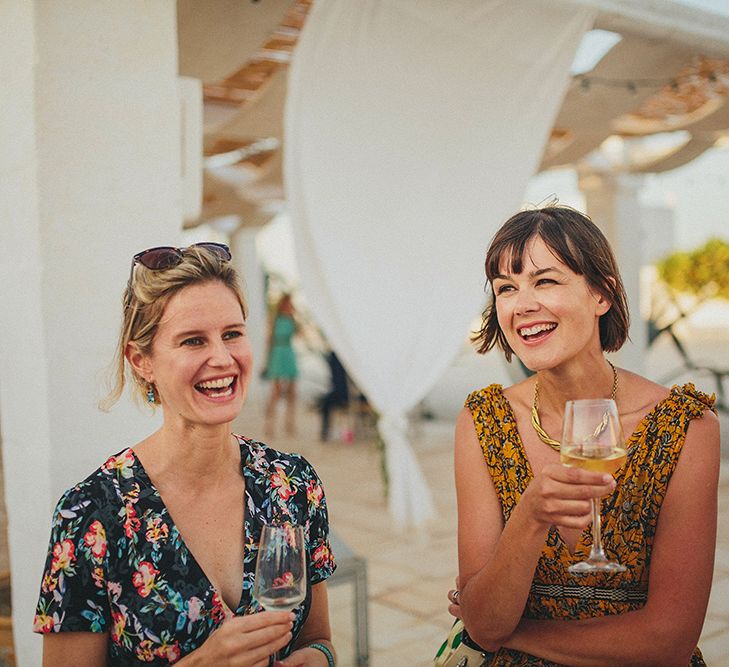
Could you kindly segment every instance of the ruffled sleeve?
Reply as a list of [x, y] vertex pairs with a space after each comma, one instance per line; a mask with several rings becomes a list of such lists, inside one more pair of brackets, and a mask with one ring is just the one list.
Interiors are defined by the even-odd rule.
[[64, 493], [57, 505], [53, 518], [48, 553], [41, 584], [40, 596], [34, 618], [33, 631], [40, 633], [46, 633], [66, 631], [87, 632], [105, 632], [109, 626], [110, 614], [106, 586], [106, 565], [107, 543], [106, 531], [94, 501], [86, 485], [79, 485]]

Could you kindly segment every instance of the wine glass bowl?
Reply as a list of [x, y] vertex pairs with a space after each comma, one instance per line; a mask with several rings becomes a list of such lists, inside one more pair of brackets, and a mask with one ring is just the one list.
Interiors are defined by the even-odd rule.
[[303, 602], [306, 596], [307, 582], [306, 554], [303, 527], [286, 524], [279, 526], [263, 526], [259, 546], [253, 592], [253, 596], [263, 608], [269, 611], [290, 611]]
[[[595, 472], [615, 474], [626, 461], [627, 452], [615, 401], [611, 399], [586, 399], [566, 402], [563, 425], [563, 434], [560, 450], [560, 460], [565, 465]], [[590, 554], [586, 560], [571, 565], [567, 570], [573, 574], [584, 574], [598, 572], [622, 572], [626, 570], [625, 566], [608, 559], [602, 546], [599, 498], [592, 498], [592, 533], [593, 539]]]

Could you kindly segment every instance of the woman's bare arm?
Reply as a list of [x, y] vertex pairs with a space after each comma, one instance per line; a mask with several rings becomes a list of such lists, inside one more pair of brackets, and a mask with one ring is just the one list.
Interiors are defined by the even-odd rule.
[[109, 638], [108, 633], [82, 632], [57, 632], [43, 635], [43, 667], [76, 667], [80, 665], [87, 667], [107, 667], [107, 650]]

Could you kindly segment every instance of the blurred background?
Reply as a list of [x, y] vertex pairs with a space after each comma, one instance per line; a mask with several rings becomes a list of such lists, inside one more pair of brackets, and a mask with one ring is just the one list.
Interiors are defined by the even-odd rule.
[[[717, 397], [724, 461], [729, 458], [729, 8], [724, 0], [545, 0], [376, 3], [372, 0], [167, 0], [118, 4], [83, 0], [4, 0], [0, 6], [0, 247], [0, 408], [4, 498], [0, 521], [0, 660], [17, 665], [39, 665], [41, 640], [30, 632], [52, 509], [60, 493], [107, 457], [150, 431], [158, 418], [124, 401], [108, 415], [98, 411], [119, 324], [119, 306], [132, 254], [146, 247], [211, 240], [230, 244], [250, 301], [250, 332], [259, 371], [266, 365], [270, 325], [281, 296], [290, 294], [298, 328], [292, 340], [299, 368], [296, 403], [279, 402], [272, 421], [266, 419], [273, 384], [256, 371], [237, 430], [308, 457], [324, 480], [340, 569], [330, 584], [335, 639], [342, 665], [427, 665], [449, 630], [446, 595], [456, 574], [455, 507], [451, 453], [453, 421], [468, 392], [493, 382], [511, 384], [524, 374], [496, 352], [477, 356], [469, 342], [485, 301], [482, 266], [486, 245], [502, 221], [517, 209], [557, 201], [588, 212], [613, 243], [631, 300], [631, 341], [613, 360], [668, 386], [689, 381]], [[723, 463], [720, 493], [720, 531], [712, 598], [700, 644], [710, 665], [729, 665], [729, 466]], [[285, 428], [284, 412], [292, 411], [294, 428]]]

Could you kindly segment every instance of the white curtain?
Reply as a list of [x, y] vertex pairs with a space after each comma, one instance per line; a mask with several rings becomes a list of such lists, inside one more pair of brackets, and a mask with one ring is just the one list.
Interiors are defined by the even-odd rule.
[[536, 168], [568, 82], [572, 57], [595, 12], [591, 9], [549, 0], [317, 0], [302, 32], [290, 71], [285, 124], [285, 176], [302, 284], [314, 314], [338, 354], [380, 415], [379, 430], [386, 444], [390, 513], [398, 523], [420, 524], [433, 515], [433, 500], [407, 437], [406, 413], [426, 395], [454, 357], [483, 301], [483, 261], [486, 245], [500, 223], [519, 207], [525, 186]]

